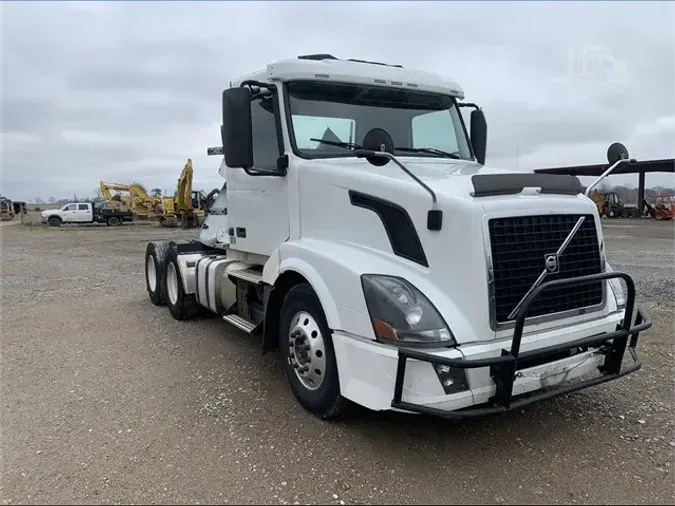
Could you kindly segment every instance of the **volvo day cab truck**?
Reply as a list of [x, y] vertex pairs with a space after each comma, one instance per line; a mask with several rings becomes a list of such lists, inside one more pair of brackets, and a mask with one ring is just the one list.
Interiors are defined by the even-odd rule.
[[68, 203], [58, 209], [41, 211], [41, 221], [51, 226], [59, 226], [66, 224], [103, 223], [109, 226], [120, 226], [126, 221], [133, 221], [133, 212], [114, 209], [104, 202], [90, 203]]
[[[395, 410], [452, 417], [469, 417], [505, 412], [553, 396], [613, 380], [641, 368], [636, 349], [639, 333], [652, 325], [647, 313], [636, 306], [633, 279], [609, 266], [597, 207], [585, 191], [576, 177], [499, 170], [485, 165], [487, 126], [482, 109], [466, 101], [458, 83], [430, 73], [373, 62], [338, 59], [330, 55], [311, 55], [280, 61], [231, 83], [222, 95], [222, 147], [208, 148], [209, 154], [223, 156], [219, 173], [227, 180], [195, 242], [149, 242], [145, 262], [148, 295], [155, 305], [166, 304], [174, 318], [185, 321], [205, 309], [261, 341], [263, 353], [275, 350], [282, 356], [287, 381], [298, 402], [321, 419], [339, 415], [352, 402], [374, 410]], [[611, 145], [607, 174], [630, 159], [624, 145]], [[460, 109], [471, 110], [468, 129]]]

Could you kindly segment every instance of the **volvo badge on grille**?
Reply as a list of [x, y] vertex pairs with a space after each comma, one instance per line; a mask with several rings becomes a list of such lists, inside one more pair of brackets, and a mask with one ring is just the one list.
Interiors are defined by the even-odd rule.
[[540, 285], [542, 284], [548, 274], [552, 274], [558, 272], [559, 268], [559, 258], [564, 252], [585, 220], [585, 216], [581, 216], [577, 221], [573, 228], [560, 246], [556, 253], [545, 255], [545, 268], [537, 279], [518, 303], [507, 318], [511, 319], [515, 317], [526, 298]]
[[554, 254], [549, 254], [545, 255], [545, 263], [546, 271], [552, 274], [557, 273], [559, 268], [559, 264], [557, 254], [553, 253]]

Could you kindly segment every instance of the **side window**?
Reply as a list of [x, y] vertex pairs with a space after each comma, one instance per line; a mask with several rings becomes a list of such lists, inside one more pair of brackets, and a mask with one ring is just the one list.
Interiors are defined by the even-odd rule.
[[86, 204], [78, 204], [78, 210], [82, 210], [84, 211], [88, 210], [88, 205]]
[[65, 207], [64, 211], [75, 211], [76, 209], [76, 205], [74, 204], [70, 204]]
[[449, 152], [459, 152], [457, 138], [455, 131], [455, 124], [449, 110], [440, 110], [414, 117], [412, 121], [412, 126], [413, 148], [420, 148], [430, 147]]
[[337, 147], [310, 140], [311, 138], [322, 139], [335, 142], [354, 142], [355, 121], [347, 118], [330, 118], [314, 116], [292, 115], [292, 121], [296, 144], [298, 149], [305, 150], [309, 150], [342, 151], [344, 148]]
[[252, 124], [253, 152], [253, 168], [259, 170], [272, 172], [276, 172], [277, 160], [280, 155], [273, 105], [273, 97], [264, 97], [266, 98], [254, 100], [251, 104]]

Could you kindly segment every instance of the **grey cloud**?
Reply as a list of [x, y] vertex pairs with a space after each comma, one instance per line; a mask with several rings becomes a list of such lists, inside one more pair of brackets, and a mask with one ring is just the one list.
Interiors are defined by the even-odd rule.
[[[220, 185], [217, 160], [205, 156], [205, 147], [219, 144], [220, 94], [232, 78], [264, 67], [267, 62], [311, 52], [330, 52], [339, 57], [359, 57], [435, 71], [459, 81], [470, 100], [484, 105], [489, 122], [489, 160], [508, 167], [602, 162], [607, 143], [624, 139], [632, 151], [648, 157], [674, 156], [675, 133], [666, 126], [675, 116], [675, 54], [671, 28], [675, 15], [675, 3], [437, 2], [84, 2], [64, 3], [10, 2], [2, 6], [2, 189], [15, 199], [91, 193], [101, 179], [122, 181], [143, 180], [147, 185], [170, 189], [186, 158], [195, 160], [195, 183], [209, 189]], [[605, 66], [624, 69], [623, 81], [597, 67], [605, 52]], [[575, 54], [587, 60], [586, 75], [568, 59]], [[596, 53], [582, 53], [595, 46]]]
[[615, 114], [607, 114], [604, 118], [593, 115], [591, 110], [583, 117], [571, 111], [555, 109], [538, 109], [508, 105], [494, 106], [485, 110], [489, 123], [489, 154], [495, 158], [515, 153], [517, 148], [520, 155], [527, 155], [535, 151], [541, 144], [569, 145], [578, 142], [592, 142], [609, 138], [622, 139], [632, 133], [632, 128], [620, 121], [616, 121]]
[[203, 124], [215, 119], [213, 112], [218, 106], [218, 99], [212, 99], [206, 104], [197, 103], [191, 100], [180, 100], [180, 95], [172, 95], [173, 101], [155, 102], [145, 101], [131, 97], [112, 97], [102, 93], [98, 101], [86, 100], [79, 100], [76, 108], [67, 103], [38, 99], [31, 100], [27, 99], [8, 100], [4, 102], [0, 116], [2, 120], [2, 128], [5, 133], [37, 133], [45, 137], [50, 137], [63, 130], [94, 130], [104, 136], [116, 136], [129, 137], [135, 133], [138, 138], [148, 133], [153, 133], [171, 126], [183, 126], [190, 128], [196, 123]]

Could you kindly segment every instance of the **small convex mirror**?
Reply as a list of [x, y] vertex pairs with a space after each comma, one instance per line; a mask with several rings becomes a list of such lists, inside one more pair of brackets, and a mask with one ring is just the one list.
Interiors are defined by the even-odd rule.
[[610, 165], [612, 165], [622, 159], [629, 159], [629, 154], [627, 148], [622, 143], [616, 142], [609, 146], [607, 153], [607, 158]]

